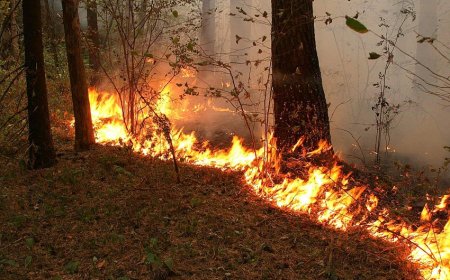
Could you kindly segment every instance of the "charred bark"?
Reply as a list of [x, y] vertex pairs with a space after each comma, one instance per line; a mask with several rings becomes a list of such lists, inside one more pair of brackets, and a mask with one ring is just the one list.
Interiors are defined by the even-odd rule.
[[23, 14], [23, 26], [25, 53], [26, 78], [27, 86], [29, 134], [29, 160], [28, 164], [29, 168], [34, 169], [44, 168], [53, 166], [56, 162], [56, 156], [52, 138], [50, 123], [48, 104], [43, 52], [42, 31], [41, 12], [40, 1], [32, 0], [22, 0]]
[[311, 0], [272, 0], [272, 53], [275, 127], [274, 134], [278, 141], [278, 145], [281, 150], [288, 151], [301, 137], [305, 137], [304, 148], [308, 151], [316, 149], [319, 140], [325, 140], [331, 143], [330, 128], [328, 114], [328, 109], [323, 88], [319, 62], [316, 48], [313, 11], [313, 4]]
[[79, 0], [62, 0], [63, 13], [63, 17], [68, 64], [69, 69], [73, 106], [75, 121], [75, 150], [80, 151], [89, 149], [91, 145], [95, 143], [87, 86], [85, 70], [82, 57], [81, 46], [81, 35], [79, 18], [78, 13]]
[[95, 86], [98, 82], [99, 78], [99, 74], [101, 66], [100, 63], [100, 49], [99, 44], [100, 44], [98, 24], [97, 8], [97, 4], [95, 0], [91, 0], [87, 2], [87, 18], [88, 28], [89, 52], [89, 62], [90, 66], [94, 73], [90, 81], [91, 86]]

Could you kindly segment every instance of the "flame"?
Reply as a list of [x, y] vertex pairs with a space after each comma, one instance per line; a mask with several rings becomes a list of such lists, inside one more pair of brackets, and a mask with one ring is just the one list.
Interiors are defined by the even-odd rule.
[[184, 78], [195, 78], [197, 76], [197, 72], [195, 68], [187, 66], [183, 67], [182, 67], [180, 71], [181, 71], [181, 76]]
[[[448, 210], [450, 195], [444, 196], [439, 204], [432, 208], [426, 206], [421, 213], [421, 226], [416, 228], [401, 220], [392, 218], [387, 209], [380, 209], [378, 196], [370, 192], [368, 186], [350, 186], [349, 181], [350, 174], [344, 174], [341, 167], [337, 164], [330, 168], [310, 165], [306, 176], [301, 177], [280, 173], [280, 157], [277, 153], [275, 139], [271, 137], [265, 140], [265, 147], [255, 151], [244, 147], [242, 139], [235, 136], [232, 141], [231, 149], [215, 150], [206, 142], [200, 144], [194, 133], [186, 134], [180, 129], [172, 128], [171, 135], [177, 158], [190, 164], [243, 171], [245, 182], [259, 195], [271, 201], [278, 206], [287, 210], [308, 213], [319, 222], [344, 231], [356, 226], [364, 226], [372, 236], [391, 241], [400, 242], [408, 240], [407, 244], [411, 246], [410, 260], [418, 265], [424, 278], [440, 280], [450, 279], [450, 221], [439, 231], [432, 214]], [[144, 137], [130, 136], [124, 124], [119, 98], [113, 94], [92, 89], [89, 92], [93, 120], [97, 142], [118, 145], [131, 142], [133, 151], [146, 155], [163, 159], [169, 159], [169, 146], [163, 134], [155, 129], [149, 129], [150, 133]], [[158, 112], [166, 114], [170, 118], [177, 118], [178, 111], [171, 107], [170, 85], [162, 90], [157, 106]], [[317, 150], [310, 152], [307, 156], [317, 155], [328, 151], [331, 147], [328, 143], [321, 141]], [[301, 148], [304, 139], [300, 139], [292, 149], [294, 151]]]

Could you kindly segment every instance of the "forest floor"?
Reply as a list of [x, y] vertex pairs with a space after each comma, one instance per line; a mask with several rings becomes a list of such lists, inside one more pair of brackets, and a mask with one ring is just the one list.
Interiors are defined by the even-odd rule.
[[134, 155], [123, 148], [98, 146], [90, 152], [74, 154], [69, 140], [58, 139], [59, 163], [54, 167], [46, 170], [32, 171], [0, 159], [0, 279], [252, 279], [419, 279], [417, 269], [407, 261], [408, 249], [401, 245], [389, 243], [371, 238], [363, 231], [336, 231], [313, 222], [306, 216], [293, 214], [276, 207], [258, 197], [241, 180], [241, 174], [206, 168], [181, 165], [182, 183], [177, 185], [172, 164]]

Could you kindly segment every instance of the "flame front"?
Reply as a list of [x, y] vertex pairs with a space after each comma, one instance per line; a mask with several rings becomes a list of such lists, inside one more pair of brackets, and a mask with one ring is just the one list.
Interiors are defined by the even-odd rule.
[[[310, 165], [307, 175], [303, 178], [279, 174], [279, 157], [276, 153], [276, 146], [273, 139], [266, 139], [266, 151], [262, 148], [256, 151], [244, 147], [243, 140], [235, 136], [230, 149], [222, 150], [213, 150], [207, 142], [199, 143], [194, 133], [186, 134], [180, 129], [173, 128], [171, 132], [172, 139], [177, 158], [191, 164], [243, 171], [245, 181], [259, 195], [271, 201], [279, 207], [292, 211], [307, 213], [319, 222], [344, 231], [356, 226], [364, 226], [372, 236], [387, 240], [401, 242], [408, 240], [407, 244], [411, 246], [410, 260], [418, 265], [424, 278], [440, 280], [450, 279], [450, 221], [439, 231], [432, 221], [433, 213], [447, 211], [449, 196], [445, 196], [438, 206], [424, 209], [421, 216], [422, 226], [416, 228], [398, 219], [389, 218], [387, 209], [379, 209], [377, 197], [364, 186], [349, 186], [348, 175], [342, 173], [342, 168], [337, 165], [331, 168]], [[105, 92], [101, 92], [91, 89], [89, 93], [91, 105], [92, 116], [98, 143], [118, 145], [129, 143], [135, 152], [163, 159], [170, 159], [169, 146], [163, 134], [157, 130], [151, 130], [151, 134], [144, 137], [133, 136], [128, 132], [123, 120], [120, 102], [116, 95]], [[156, 109], [172, 118], [178, 113], [170, 107], [170, 91], [168, 87], [161, 92], [161, 97]], [[331, 148], [327, 143], [321, 141], [319, 149], [309, 154], [319, 154]], [[293, 148], [293, 150], [300, 148], [302, 139]], [[271, 155], [269, 160], [263, 158], [266, 153]], [[278, 180], [271, 178], [275, 176], [282, 178]]]

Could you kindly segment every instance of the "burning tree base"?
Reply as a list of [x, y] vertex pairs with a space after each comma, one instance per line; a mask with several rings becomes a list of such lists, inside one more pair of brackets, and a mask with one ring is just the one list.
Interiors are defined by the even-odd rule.
[[[307, 172], [301, 177], [296, 174], [280, 174], [280, 158], [276, 151], [276, 144], [270, 139], [265, 140], [265, 148], [254, 151], [243, 146], [241, 138], [234, 137], [231, 148], [224, 150], [215, 150], [206, 143], [201, 143], [201, 149], [196, 148], [199, 144], [194, 133], [184, 134], [181, 130], [173, 129], [171, 133], [172, 143], [167, 142], [167, 136], [151, 123], [147, 124], [146, 134], [138, 135], [130, 135], [125, 127], [117, 100], [113, 95], [101, 94], [91, 90], [91, 108], [97, 132], [97, 142], [119, 145], [125, 142], [132, 143], [131, 148], [138, 153], [161, 159], [171, 159], [170, 154], [175, 154], [178, 159], [190, 164], [242, 171], [247, 185], [251, 186], [256, 193], [270, 201], [279, 207], [293, 212], [306, 213], [321, 223], [343, 231], [355, 228], [365, 228], [372, 236], [394, 242], [404, 242], [411, 247], [410, 261], [418, 264], [424, 278], [444, 280], [450, 278], [450, 221], [444, 226], [438, 227], [436, 217], [438, 213], [446, 212], [448, 217], [448, 196], [443, 197], [440, 205], [423, 209], [420, 226], [412, 225], [398, 217], [391, 215], [388, 210], [378, 206], [378, 198], [367, 186], [349, 182], [350, 174], [343, 173], [341, 166], [336, 164], [332, 167], [320, 166], [311, 163], [307, 158], [326, 153], [331, 148], [325, 143], [320, 143], [316, 151], [304, 154], [306, 160], [302, 164]], [[173, 111], [161, 106], [155, 106], [163, 113]], [[300, 144], [293, 146], [293, 150], [302, 148]]]

